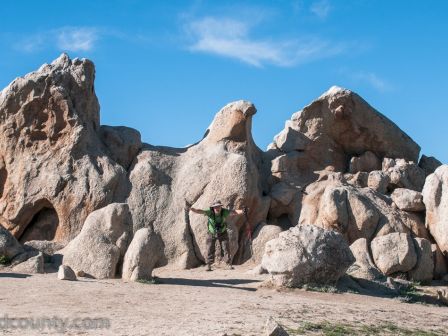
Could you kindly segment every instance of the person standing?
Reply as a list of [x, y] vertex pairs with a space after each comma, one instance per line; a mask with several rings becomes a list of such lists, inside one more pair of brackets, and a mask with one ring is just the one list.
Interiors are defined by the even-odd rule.
[[224, 252], [224, 261], [226, 262], [228, 269], [233, 269], [230, 253], [229, 238], [226, 220], [227, 216], [246, 214], [247, 208], [231, 210], [223, 207], [221, 201], [216, 201], [211, 205], [209, 209], [204, 210], [191, 207], [186, 201], [186, 205], [191, 212], [207, 216], [208, 220], [207, 223], [208, 233], [206, 242], [207, 254], [206, 262], [207, 264], [207, 271], [213, 271], [211, 266], [215, 258], [215, 251], [216, 241], [218, 240]]

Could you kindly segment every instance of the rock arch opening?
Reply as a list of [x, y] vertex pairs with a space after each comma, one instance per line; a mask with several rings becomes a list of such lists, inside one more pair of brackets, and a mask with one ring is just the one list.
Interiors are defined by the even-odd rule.
[[19, 239], [21, 243], [32, 240], [44, 240], [53, 241], [55, 238], [58, 226], [59, 226], [59, 219], [58, 215], [56, 211], [50, 202], [46, 202], [40, 209], [32, 218], [21, 235]]

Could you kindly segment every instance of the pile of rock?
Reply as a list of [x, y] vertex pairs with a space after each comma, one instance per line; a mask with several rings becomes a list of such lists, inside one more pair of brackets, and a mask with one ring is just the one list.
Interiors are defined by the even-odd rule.
[[[255, 106], [246, 100], [229, 103], [218, 112], [201, 141], [186, 148], [158, 147], [142, 143], [138, 131], [124, 127], [100, 126], [99, 105], [94, 90], [95, 67], [91, 61], [70, 58], [64, 54], [52, 63], [11, 83], [0, 94], [0, 222], [0, 256], [18, 267], [37, 272], [62, 264], [77, 273], [100, 278], [120, 276], [127, 280], [150, 279], [153, 268], [166, 265], [181, 268], [191, 268], [203, 263], [205, 254], [206, 218], [196, 214], [184, 215], [185, 199], [196, 208], [206, 208], [219, 198], [227, 207], [247, 206], [250, 210], [248, 216], [237, 216], [229, 220], [231, 253], [234, 263], [249, 261], [262, 265], [276, 284], [294, 286], [309, 282], [321, 283], [334, 282], [346, 272], [360, 278], [371, 279], [388, 276], [424, 281], [443, 278], [447, 273], [448, 238], [447, 205], [448, 168], [435, 159], [424, 155], [419, 159], [420, 147], [393, 123], [353, 92], [335, 86], [292, 117], [265, 153], [255, 145], [251, 132], [252, 117], [256, 112]], [[251, 229], [254, 240], [249, 245], [245, 231]], [[61, 268], [61, 277], [66, 278], [67, 268]]]
[[273, 199], [268, 216], [276, 218], [286, 217], [293, 227], [297, 222], [301, 225], [311, 224], [325, 229], [340, 232], [350, 245], [357, 262], [349, 269], [349, 274], [373, 279], [383, 276], [403, 277], [415, 281], [428, 281], [441, 278], [447, 271], [446, 250], [444, 246], [447, 237], [443, 213], [444, 204], [448, 204], [443, 198], [443, 184], [447, 184], [444, 174], [447, 168], [434, 158], [423, 156], [417, 164], [420, 148], [392, 122], [371, 107], [357, 95], [349, 90], [333, 87], [316, 101], [294, 115], [283, 130], [269, 147], [267, 154], [271, 161], [272, 181], [270, 195]]

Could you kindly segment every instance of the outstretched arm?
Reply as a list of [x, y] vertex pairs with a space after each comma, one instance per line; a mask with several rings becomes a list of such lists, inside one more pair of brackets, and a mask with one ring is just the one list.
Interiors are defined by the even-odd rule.
[[185, 199], [185, 208], [190, 211], [190, 210], [195, 213], [200, 214], [201, 214], [205, 215], [206, 213], [207, 212], [201, 209], [197, 209], [192, 207], [190, 203], [188, 203]]
[[201, 209], [198, 209], [191, 207], [190, 210], [195, 213], [200, 214], [201, 214], [205, 215], [206, 213], [207, 212]]

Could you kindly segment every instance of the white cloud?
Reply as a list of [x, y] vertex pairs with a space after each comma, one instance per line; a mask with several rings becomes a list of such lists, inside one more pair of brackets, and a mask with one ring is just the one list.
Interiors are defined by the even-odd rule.
[[315, 15], [321, 19], [326, 19], [332, 9], [332, 7], [328, 0], [320, 0], [313, 3], [310, 8], [310, 11]]
[[93, 48], [95, 43], [99, 37], [97, 29], [93, 28], [79, 27], [67, 27], [59, 29], [56, 33], [57, 45], [58, 49], [69, 51], [89, 51]]
[[376, 74], [372, 72], [359, 72], [352, 74], [352, 78], [357, 81], [366, 83], [367, 84], [376, 89], [379, 91], [384, 92], [392, 90], [392, 85], [388, 82], [385, 80], [381, 78]]
[[64, 27], [60, 28], [36, 33], [23, 38], [18, 38], [13, 47], [17, 50], [28, 53], [35, 52], [47, 47], [54, 47], [61, 51], [91, 51], [95, 46], [95, 42], [97, 42], [101, 36], [100, 30], [93, 27]]
[[266, 64], [271, 64], [279, 66], [292, 66], [298, 64], [336, 55], [344, 51], [344, 47], [339, 44], [331, 44], [328, 42], [317, 38], [280, 40], [274, 40], [266, 38], [252, 38], [250, 34], [254, 27], [245, 21], [232, 18], [224, 18], [207, 17], [200, 19], [191, 21], [186, 24], [186, 29], [192, 39], [192, 43], [188, 46], [191, 51], [209, 53], [226, 57], [233, 58], [254, 66], [260, 67]]
[[15, 43], [14, 47], [16, 48], [14, 49], [20, 50], [27, 53], [30, 53], [41, 49], [43, 45], [45, 40], [45, 36], [41, 34], [36, 34], [29, 37], [19, 41]]

